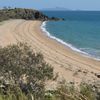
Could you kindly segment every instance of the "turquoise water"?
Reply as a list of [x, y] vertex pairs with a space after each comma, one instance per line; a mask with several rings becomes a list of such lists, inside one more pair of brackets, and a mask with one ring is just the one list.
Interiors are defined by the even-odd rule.
[[100, 14], [99, 10], [98, 12], [93, 11], [89, 12], [89, 11], [87, 12], [83, 11], [85, 12], [79, 11], [56, 11], [58, 12], [54, 11], [45, 11], [43, 12], [49, 16], [54, 16], [64, 18], [67, 20], [63, 21], [56, 21], [58, 22], [51, 21], [47, 22], [45, 27], [48, 32], [51, 34], [48, 34], [54, 36], [53, 38], [57, 40], [58, 38], [58, 41], [63, 43], [63, 44], [67, 45], [74, 50], [78, 51], [79, 52], [83, 53], [94, 58], [100, 59]]

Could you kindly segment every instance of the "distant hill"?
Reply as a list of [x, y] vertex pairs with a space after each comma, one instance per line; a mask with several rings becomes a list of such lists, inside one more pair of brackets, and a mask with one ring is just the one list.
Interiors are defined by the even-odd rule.
[[45, 8], [41, 10], [50, 11], [69, 11], [71, 10], [66, 8], [60, 7], [57, 7], [53, 8]]

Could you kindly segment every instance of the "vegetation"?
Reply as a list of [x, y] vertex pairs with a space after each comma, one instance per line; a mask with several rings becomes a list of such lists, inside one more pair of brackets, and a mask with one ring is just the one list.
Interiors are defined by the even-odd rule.
[[21, 19], [32, 20], [36, 19], [35, 20], [37, 19], [38, 20], [46, 20], [49, 18], [47, 16], [36, 10], [29, 9], [15, 8], [13, 9], [9, 7], [10, 8], [6, 8], [5, 6], [5, 8], [0, 10], [0, 21], [2, 21], [10, 19]]
[[9, 7], [8, 8], [4, 7], [4, 9], [1, 9], [0, 12], [0, 21], [3, 21], [11, 19], [19, 19], [32, 20], [36, 20], [47, 21], [48, 20], [53, 21], [64, 20], [64, 18], [59, 18], [53, 17], [49, 18], [49, 17], [45, 15], [41, 12], [37, 10], [30, 9], [16, 8], [13, 9]]
[[[25, 44], [19, 43], [18, 45], [14, 45], [6, 47], [0, 49], [0, 94], [4, 96], [1, 96], [1, 98], [3, 98], [7, 100], [8, 97], [11, 98], [11, 100], [27, 100], [28, 96], [34, 95], [34, 98], [38, 98], [36, 99], [40, 100], [39, 97], [42, 100], [44, 93], [44, 84], [45, 80], [48, 80], [53, 78], [53, 69], [50, 65], [45, 62], [42, 54], [40, 53], [34, 53], [30, 48], [30, 47]], [[15, 99], [12, 98], [17, 98]]]
[[77, 88], [75, 87], [73, 83], [66, 83], [65, 81], [63, 82], [62, 82], [58, 88], [56, 89], [58, 90], [52, 91], [47, 91], [46, 94], [45, 98], [47, 98], [44, 100], [100, 100], [100, 95], [97, 96], [97, 91], [95, 91], [93, 90], [93, 86], [91, 85], [89, 85], [85, 83], [81, 83], [79, 87]]
[[45, 81], [52, 79], [53, 79], [53, 69], [49, 64], [45, 62], [43, 55], [40, 53], [36, 53], [26, 44], [19, 43], [16, 45], [12, 45], [2, 48], [0, 48], [0, 100], [100, 100], [100, 91], [95, 90], [94, 91], [93, 86], [83, 83], [82, 83], [78, 89], [75, 88], [74, 83], [69, 83], [69, 84], [64, 81], [60, 83], [60, 84], [56, 90], [46, 90], [45, 87]]

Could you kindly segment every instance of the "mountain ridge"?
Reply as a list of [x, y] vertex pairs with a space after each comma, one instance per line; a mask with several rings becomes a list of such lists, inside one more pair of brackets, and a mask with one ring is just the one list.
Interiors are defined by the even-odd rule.
[[40, 10], [52, 11], [72, 11], [70, 9], [62, 7], [57, 7], [53, 8], [44, 8]]

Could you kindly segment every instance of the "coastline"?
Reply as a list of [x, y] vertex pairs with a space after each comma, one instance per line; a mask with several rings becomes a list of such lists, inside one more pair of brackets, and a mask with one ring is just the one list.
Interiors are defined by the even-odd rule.
[[[54, 67], [54, 71], [55, 73], [59, 73], [60, 79], [64, 78], [65, 79], [70, 82], [71, 81], [76, 81], [74, 82], [79, 83], [82, 81], [87, 81], [91, 82], [92, 81], [99, 80], [95, 75], [96, 73], [100, 73], [100, 62], [90, 58], [82, 56], [81, 54], [70, 49], [70, 48], [63, 45], [57, 41], [53, 39], [52, 39], [45, 34], [41, 28], [42, 22], [40, 21], [35, 21], [17, 20], [13, 20], [0, 26], [0, 33], [4, 33], [5, 34], [1, 34], [0, 41], [0, 45], [3, 46], [7, 46], [7, 45], [19, 42], [27, 42], [32, 48], [35, 52], [41, 52], [44, 56], [45, 60], [49, 63]], [[77, 75], [75, 74], [77, 71]]]
[[100, 61], [100, 58], [96, 57], [93, 56], [86, 52], [82, 51], [79, 49], [75, 47], [71, 44], [67, 43], [64, 41], [50, 34], [46, 29], [46, 23], [49, 21], [44, 21], [41, 26], [42, 31], [49, 37], [52, 39], [53, 39], [66, 46], [67, 47], [68, 47], [74, 51], [75, 51], [81, 54], [81, 55], [89, 58], [92, 59], [99, 61]]

